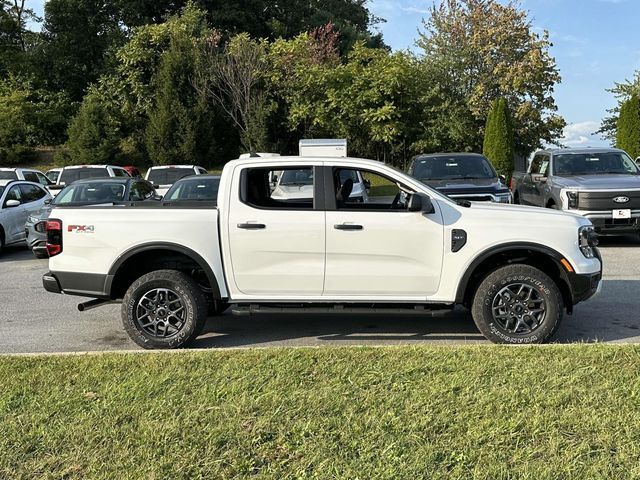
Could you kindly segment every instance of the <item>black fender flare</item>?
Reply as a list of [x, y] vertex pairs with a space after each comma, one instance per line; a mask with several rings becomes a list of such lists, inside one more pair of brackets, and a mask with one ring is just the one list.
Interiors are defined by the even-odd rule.
[[185, 246], [169, 242], [152, 242], [144, 244], [137, 245], [121, 254], [110, 267], [105, 287], [106, 293], [110, 295], [112, 290], [112, 283], [123, 264], [132, 257], [143, 252], [153, 250], [161, 250], [174, 251], [185, 255], [195, 261], [198, 265], [205, 273], [211, 286], [214, 298], [221, 299], [221, 295], [218, 280], [208, 262], [199, 254], [193, 250]]
[[511, 242], [491, 247], [477, 255], [467, 268], [458, 285], [456, 296], [456, 303], [463, 304], [469, 281], [478, 266], [493, 255], [509, 251], [531, 251], [543, 254], [552, 259], [558, 267], [561, 278], [568, 285], [573, 297], [573, 292], [571, 288], [572, 283], [566, 271], [561, 262], [562, 258], [569, 263], [573, 270], [573, 265], [561, 254], [555, 250], [547, 246], [535, 243], [525, 242]]

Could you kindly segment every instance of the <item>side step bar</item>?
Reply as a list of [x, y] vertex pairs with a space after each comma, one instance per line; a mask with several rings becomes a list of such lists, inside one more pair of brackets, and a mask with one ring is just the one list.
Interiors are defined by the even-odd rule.
[[271, 314], [350, 314], [373, 315], [433, 315], [449, 313], [453, 309], [453, 305], [440, 304], [426, 305], [376, 305], [366, 304], [362, 305], [354, 304], [347, 304], [327, 305], [321, 306], [312, 304], [307, 306], [299, 304], [283, 305], [255, 304], [248, 305], [235, 305], [232, 309], [232, 314], [238, 316], [245, 316]]

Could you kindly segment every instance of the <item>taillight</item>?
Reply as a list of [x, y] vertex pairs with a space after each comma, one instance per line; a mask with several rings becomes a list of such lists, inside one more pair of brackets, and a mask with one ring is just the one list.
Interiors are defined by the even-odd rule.
[[46, 249], [50, 257], [60, 254], [62, 251], [62, 221], [57, 219], [49, 219], [45, 221], [45, 228], [47, 235]]

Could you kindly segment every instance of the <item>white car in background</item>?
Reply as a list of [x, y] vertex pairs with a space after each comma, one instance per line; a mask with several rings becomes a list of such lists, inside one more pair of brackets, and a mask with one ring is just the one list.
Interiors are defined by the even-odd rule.
[[63, 169], [64, 168], [55, 168], [48, 170], [45, 174], [54, 184], [58, 182], [57, 181]]
[[38, 183], [18, 180], [0, 180], [0, 249], [6, 245], [16, 244], [25, 241], [26, 237], [25, 224], [29, 215], [34, 212], [40, 210], [44, 205], [46, 201], [52, 199], [51, 195], [46, 188]]
[[47, 187], [55, 183], [39, 170], [26, 168], [0, 168], [0, 181], [7, 180], [19, 180], [37, 183], [45, 187]]
[[204, 168], [193, 165], [168, 165], [164, 166], [156, 166], [149, 168], [144, 179], [152, 183], [158, 195], [164, 196], [169, 189], [176, 181], [188, 176], [195, 175], [203, 175], [208, 173]]

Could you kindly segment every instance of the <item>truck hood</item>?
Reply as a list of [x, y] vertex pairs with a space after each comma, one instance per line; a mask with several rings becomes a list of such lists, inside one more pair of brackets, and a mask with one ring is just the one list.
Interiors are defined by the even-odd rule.
[[508, 216], [516, 215], [524, 217], [535, 215], [538, 217], [545, 216], [549, 218], [558, 219], [561, 217], [567, 218], [568, 217], [578, 221], [581, 224], [587, 225], [591, 222], [584, 217], [575, 213], [547, 208], [520, 205], [516, 204], [507, 204], [487, 202], [471, 202], [471, 209], [476, 211], [480, 210], [495, 214], [497, 219], [503, 213]]
[[581, 175], [561, 177], [553, 177], [553, 183], [561, 187], [582, 189], [587, 190], [612, 190], [616, 191], [621, 190], [636, 189], [640, 189], [640, 175], [605, 174], [607, 175]]

